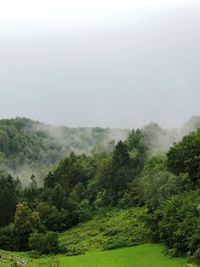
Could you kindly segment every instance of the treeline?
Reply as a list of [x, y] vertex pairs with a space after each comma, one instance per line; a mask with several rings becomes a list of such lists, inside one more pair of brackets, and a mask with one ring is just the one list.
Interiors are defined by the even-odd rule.
[[173, 145], [167, 154], [167, 159], [163, 162], [169, 173], [164, 180], [162, 177], [163, 168], [159, 172], [156, 170], [160, 165], [154, 162], [151, 169], [153, 170], [152, 182], [150, 186], [152, 193], [149, 197], [147, 192], [147, 199], [149, 213], [148, 222], [152, 230], [152, 237], [154, 241], [164, 241], [170, 254], [174, 256], [183, 255], [187, 255], [198, 267], [200, 264], [200, 128], [196, 131], [186, 136], [178, 143]]
[[105, 144], [122, 138], [125, 139], [128, 134], [129, 130], [102, 128], [97, 127], [95, 128], [80, 128], [58, 127], [44, 124], [39, 122], [24, 118], [18, 118], [14, 119], [6, 119], [0, 120], [0, 146], [1, 162], [5, 163], [14, 170], [18, 166], [28, 163], [38, 162], [49, 165], [55, 162], [70, 154], [71, 150], [79, 154], [84, 153], [89, 154], [95, 149], [99, 149], [95, 146], [101, 146], [101, 150]]
[[147, 214], [142, 218], [151, 229], [151, 240], [155, 242], [165, 242], [168, 253], [174, 256], [187, 254], [193, 262], [200, 263], [200, 166], [200, 129], [186, 136], [179, 142], [174, 144], [167, 153], [154, 153], [146, 141], [145, 132], [141, 130], [133, 130], [124, 142], [119, 141], [111, 153], [99, 153], [91, 156], [71, 154], [59, 163], [57, 167], [46, 176], [42, 187], [38, 187], [34, 177], [31, 177], [32, 182], [27, 188], [22, 187], [20, 182], [9, 175], [1, 173], [0, 184], [0, 248], [11, 250], [36, 250], [42, 253], [63, 251], [59, 246], [56, 233], [61, 232], [89, 219], [102, 209], [117, 207], [125, 209], [131, 207], [147, 207]]
[[[114, 150], [116, 143], [120, 140], [124, 141], [130, 132], [130, 130], [120, 129], [98, 128], [100, 127], [90, 128], [85, 127], [81, 128], [58, 127], [49, 125], [28, 119], [24, 118], [16, 118], [14, 119], [6, 119], [0, 120], [0, 169], [11, 173], [15, 176], [19, 176], [24, 185], [27, 185], [30, 181], [30, 176], [34, 175], [36, 180], [41, 184], [45, 175], [48, 173], [49, 169], [59, 161], [67, 156], [69, 156], [72, 151], [76, 154], [96, 155], [104, 153], [109, 154]], [[181, 130], [171, 130], [171, 131], [163, 129], [156, 123], [151, 123], [141, 129], [143, 136], [143, 141], [151, 153], [162, 153], [167, 151], [174, 141], [178, 141], [181, 137], [189, 132], [197, 129], [200, 125], [200, 117], [194, 115], [182, 128]]]
[[0, 169], [10, 172], [15, 176], [19, 175], [24, 184], [28, 185], [31, 174], [34, 174], [39, 182], [41, 182], [40, 178], [43, 178], [51, 166], [68, 155], [73, 151], [77, 154], [94, 154], [102, 152], [109, 153], [114, 149], [115, 141], [126, 138], [129, 131], [121, 129], [103, 129], [98, 127], [94, 128], [80, 128], [58, 127], [49, 125], [28, 119], [24, 118], [16, 118], [14, 119], [4, 119], [0, 120]]

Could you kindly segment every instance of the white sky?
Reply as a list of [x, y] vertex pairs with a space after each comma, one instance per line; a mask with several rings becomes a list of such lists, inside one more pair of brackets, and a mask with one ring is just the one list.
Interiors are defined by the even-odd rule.
[[26, 28], [28, 23], [32, 24], [33, 28], [38, 27], [45, 24], [47, 26], [56, 28], [69, 27], [82, 27], [83, 25], [89, 25], [92, 23], [103, 23], [116, 22], [120, 18], [120, 22], [124, 16], [125, 17], [133, 12], [135, 16], [141, 16], [143, 11], [150, 12], [157, 10], [169, 8], [174, 8], [195, 7], [200, 6], [199, 0], [100, 0], [102, 1], [94, 0], [0, 0], [0, 28], [13, 29], [17, 28], [21, 30]]
[[50, 123], [78, 126], [138, 127], [150, 121], [156, 121], [167, 127], [175, 127], [182, 123], [194, 114], [200, 114], [200, 51], [200, 1], [194, 0], [97, 0], [33, 0], [0, 0], [0, 118], [20, 116], [28, 117]]

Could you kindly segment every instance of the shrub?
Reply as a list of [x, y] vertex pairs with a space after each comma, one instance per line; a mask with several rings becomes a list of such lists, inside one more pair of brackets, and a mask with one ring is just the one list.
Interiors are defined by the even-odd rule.
[[53, 254], [59, 252], [58, 235], [57, 233], [53, 232], [47, 232], [46, 234], [38, 233], [32, 233], [29, 238], [29, 247], [30, 249], [35, 251], [40, 254]]

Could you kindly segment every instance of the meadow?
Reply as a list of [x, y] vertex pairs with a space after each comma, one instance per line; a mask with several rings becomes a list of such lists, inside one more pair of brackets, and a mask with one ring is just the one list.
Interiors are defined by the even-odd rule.
[[170, 258], [166, 256], [162, 253], [163, 249], [162, 245], [152, 244], [144, 244], [138, 246], [108, 251], [98, 252], [92, 252], [82, 256], [64, 257], [59, 257], [60, 267], [120, 267], [184, 267], [187, 261], [183, 258]]
[[[143, 244], [136, 246], [132, 247], [113, 250], [105, 251], [96, 251], [90, 252], [84, 255], [76, 256], [56, 256], [55, 258], [47, 257], [42, 258], [35, 260], [28, 258], [28, 264], [23, 266], [32, 267], [184, 267], [186, 264], [186, 258], [172, 258], [167, 256], [163, 254], [164, 246], [157, 244]], [[17, 266], [9, 263], [0, 263], [0, 266], [4, 267]]]

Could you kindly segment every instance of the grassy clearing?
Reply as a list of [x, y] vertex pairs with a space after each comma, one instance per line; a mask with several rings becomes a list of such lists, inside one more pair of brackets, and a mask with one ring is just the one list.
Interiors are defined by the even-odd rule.
[[64, 266], [71, 267], [184, 267], [187, 261], [183, 258], [171, 258], [167, 257], [162, 254], [163, 247], [161, 245], [153, 244], [144, 244], [137, 246], [133, 247], [114, 250], [110, 251], [96, 252], [91, 252], [85, 255], [80, 256], [66, 257], [59, 257], [60, 267], [66, 267]]
[[134, 208], [126, 210], [118, 210], [108, 211], [101, 214], [95, 217], [91, 220], [72, 229], [61, 234], [59, 239], [60, 243], [66, 247], [70, 251], [75, 254], [82, 254], [87, 251], [96, 250], [104, 250], [116, 248], [123, 247], [131, 246], [143, 243], [148, 241], [149, 232], [140, 218], [146, 211], [140, 208]]
[[[28, 265], [23, 266], [30, 267], [92, 267], [153, 267], [184, 267], [186, 263], [186, 259], [182, 258], [170, 258], [166, 256], [162, 253], [163, 246], [156, 244], [144, 244], [138, 246], [126, 248], [107, 251], [96, 251], [90, 252], [85, 255], [77, 256], [58, 256], [54, 258], [49, 257], [37, 259], [34, 260], [27, 257], [28, 261]], [[5, 267], [11, 267], [10, 263], [0, 263], [0, 266]], [[17, 255], [21, 257], [21, 253]]]

